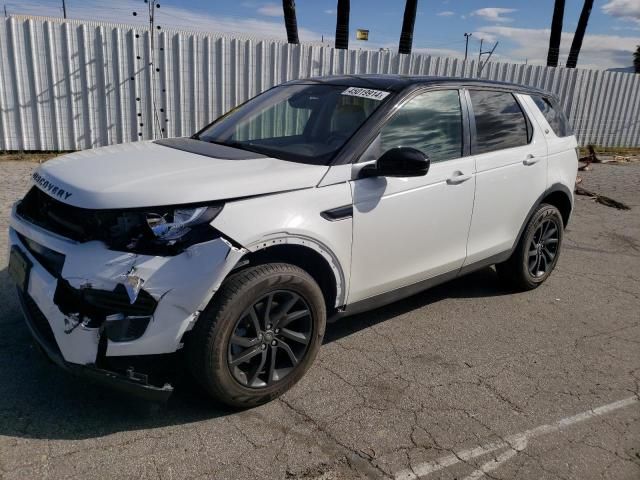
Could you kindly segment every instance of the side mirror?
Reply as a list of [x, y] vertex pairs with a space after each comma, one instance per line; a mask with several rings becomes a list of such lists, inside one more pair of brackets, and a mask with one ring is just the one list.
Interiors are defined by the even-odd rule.
[[392, 177], [407, 177], [422, 176], [426, 175], [430, 167], [430, 161], [424, 153], [417, 149], [410, 147], [397, 147], [387, 151], [377, 160], [375, 164], [369, 165], [361, 170], [361, 177], [379, 176]]

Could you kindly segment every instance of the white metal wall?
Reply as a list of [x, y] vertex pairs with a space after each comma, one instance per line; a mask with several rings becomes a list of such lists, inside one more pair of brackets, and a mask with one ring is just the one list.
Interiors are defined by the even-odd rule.
[[[373, 51], [340, 50], [314, 45], [289, 45], [283, 42], [162, 30], [156, 37], [156, 58], [151, 66], [150, 33], [139, 27], [88, 22], [10, 17], [0, 23], [0, 150], [75, 150], [162, 136], [187, 136], [228, 110], [265, 89], [291, 79], [333, 74], [378, 73], [455, 76], [476, 76], [476, 60], [465, 63], [458, 59]], [[640, 146], [640, 75], [590, 70], [555, 68], [519, 64], [489, 63], [481, 74], [483, 78], [526, 84], [554, 92], [559, 96], [582, 145], [591, 143], [604, 146]]]

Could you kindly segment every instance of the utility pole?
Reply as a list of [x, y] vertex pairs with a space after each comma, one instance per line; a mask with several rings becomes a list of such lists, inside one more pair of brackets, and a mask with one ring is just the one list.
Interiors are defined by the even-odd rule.
[[[483, 51], [482, 49], [483, 43], [483, 39], [481, 39], [480, 43], [480, 47], [478, 61], [479, 62], [477, 75], [480, 76], [485, 65], [487, 64], [496, 48], [498, 44], [497, 40], [493, 47], [490, 51]], [[482, 59], [482, 55], [488, 55], [487, 59], [486, 59], [483, 64]]]
[[[66, 19], [67, 17], [66, 8], [66, 4], [65, 0], [62, 0], [62, 2], [63, 18]], [[5, 9], [6, 11], [6, 7], [5, 5]]]
[[465, 56], [464, 60], [465, 62], [467, 61], [468, 53], [468, 47], [469, 37], [473, 36], [472, 35], [472, 33], [466, 33], [466, 32], [464, 33], [465, 39]]
[[4, 15], [6, 19], [8, 17], [7, 12], [6, 4], [4, 4]]

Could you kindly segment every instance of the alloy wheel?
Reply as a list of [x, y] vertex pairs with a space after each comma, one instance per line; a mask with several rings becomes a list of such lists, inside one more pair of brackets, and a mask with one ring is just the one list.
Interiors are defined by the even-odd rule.
[[307, 302], [298, 294], [289, 290], [277, 290], [264, 295], [242, 313], [235, 325], [228, 345], [227, 361], [229, 369], [235, 380], [245, 387], [254, 388], [265, 388], [281, 380], [295, 370], [306, 354], [313, 335], [314, 320]]
[[547, 218], [536, 229], [531, 239], [528, 250], [527, 263], [529, 274], [535, 278], [540, 278], [547, 274], [551, 269], [558, 251], [560, 235], [559, 227], [555, 220]]

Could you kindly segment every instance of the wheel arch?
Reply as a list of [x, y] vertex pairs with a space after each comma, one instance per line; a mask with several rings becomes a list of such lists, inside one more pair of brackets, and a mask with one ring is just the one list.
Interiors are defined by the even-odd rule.
[[553, 190], [545, 192], [545, 196], [538, 202], [538, 205], [544, 203], [555, 206], [560, 212], [562, 216], [564, 227], [566, 228], [570, 218], [573, 206], [571, 194], [565, 186], [559, 183]]
[[343, 270], [336, 256], [324, 245], [316, 240], [307, 237], [293, 236], [284, 236], [272, 237], [267, 240], [263, 240], [247, 247], [248, 252], [240, 259], [231, 273], [260, 264], [275, 262], [283, 262], [298, 266], [311, 275], [321, 288], [328, 312], [334, 311], [338, 307], [344, 304], [346, 297], [346, 282]]
[[523, 234], [526, 227], [535, 211], [541, 204], [545, 203], [553, 205], [560, 211], [565, 229], [566, 228], [573, 208], [573, 195], [567, 186], [560, 183], [555, 183], [541, 194], [538, 198], [529, 211], [520, 229], [512, 247], [511, 251], [515, 250]]

